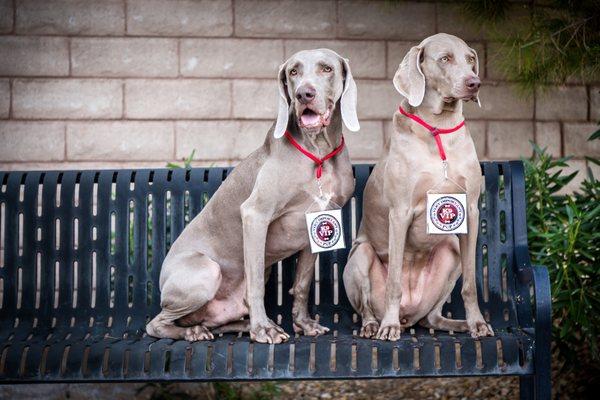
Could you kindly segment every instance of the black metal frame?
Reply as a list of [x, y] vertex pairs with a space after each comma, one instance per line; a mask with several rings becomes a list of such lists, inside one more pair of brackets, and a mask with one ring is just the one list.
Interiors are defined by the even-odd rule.
[[[216, 190], [230, 170], [221, 168], [197, 168], [190, 170], [136, 170], [0, 172], [0, 336], [0, 383], [69, 382], [318, 379], [515, 375], [521, 376], [521, 398], [550, 398], [550, 287], [546, 268], [530, 266], [527, 245], [523, 165], [519, 162], [482, 162], [486, 185], [482, 196], [477, 257], [477, 282], [481, 310], [494, 327], [497, 336], [475, 340], [466, 334], [432, 331], [416, 327], [395, 343], [357, 338], [360, 322], [347, 300], [341, 278], [349, 248], [321, 254], [311, 294], [311, 312], [333, 332], [317, 338], [296, 336], [283, 345], [252, 344], [246, 335], [223, 334], [213, 341], [193, 343], [148, 337], [144, 332], [145, 323], [159, 311], [158, 279], [161, 263], [171, 243]], [[268, 314], [287, 331], [292, 333], [290, 294], [296, 258], [292, 257], [272, 267], [265, 300]], [[342, 210], [348, 244], [361, 218], [362, 193], [372, 165], [356, 165], [356, 196]], [[460, 280], [443, 312], [456, 318], [464, 318]], [[535, 295], [530, 297], [530, 284]]]

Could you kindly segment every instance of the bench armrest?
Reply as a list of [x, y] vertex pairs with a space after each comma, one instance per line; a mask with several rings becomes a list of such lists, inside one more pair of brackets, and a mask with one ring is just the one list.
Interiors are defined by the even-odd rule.
[[[529, 275], [529, 282], [533, 283], [534, 293], [534, 334], [535, 342], [534, 353], [535, 373], [534, 386], [535, 398], [544, 399], [551, 399], [551, 344], [552, 322], [551, 297], [551, 289], [548, 269], [544, 266], [533, 266], [529, 265], [521, 269], [522, 279]], [[522, 384], [521, 390], [525, 390]]]
[[536, 346], [547, 343], [548, 348], [550, 348], [552, 322], [551, 299], [551, 288], [548, 269], [544, 266], [530, 266], [533, 281], [535, 306], [534, 314], [536, 339]]

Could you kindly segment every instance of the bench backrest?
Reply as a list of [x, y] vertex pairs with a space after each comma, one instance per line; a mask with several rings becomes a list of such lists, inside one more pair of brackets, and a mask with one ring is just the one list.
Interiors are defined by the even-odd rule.
[[[93, 334], [115, 336], [142, 335], [146, 321], [158, 313], [160, 300], [158, 281], [162, 261], [170, 246], [186, 225], [202, 208], [231, 170], [224, 168], [196, 168], [189, 170], [178, 169], [27, 172], [0, 172], [0, 337], [19, 325], [21, 331], [39, 329], [51, 331], [54, 326], [75, 326]], [[486, 180], [480, 207], [480, 229], [477, 250], [477, 278], [479, 299], [482, 311], [497, 330], [532, 325], [531, 319], [516, 321], [516, 308], [523, 302], [529, 302], [528, 290], [522, 290], [516, 281], [515, 247], [524, 231], [524, 203], [522, 168], [520, 163], [484, 162], [481, 167]], [[356, 329], [359, 323], [346, 297], [342, 281], [343, 268], [349, 251], [350, 244], [347, 249], [320, 254], [317, 277], [310, 295], [311, 312], [318, 315], [327, 327], [346, 332]], [[268, 313], [291, 333], [291, 297], [288, 293], [293, 280], [295, 256], [273, 266], [267, 285], [266, 304]], [[355, 168], [356, 186], [355, 197], [344, 207], [343, 214], [347, 244], [351, 243], [362, 214], [362, 193], [372, 166], [358, 164]], [[459, 282], [444, 310], [456, 318], [465, 317]], [[513, 186], [514, 171], [519, 174], [517, 196]]]

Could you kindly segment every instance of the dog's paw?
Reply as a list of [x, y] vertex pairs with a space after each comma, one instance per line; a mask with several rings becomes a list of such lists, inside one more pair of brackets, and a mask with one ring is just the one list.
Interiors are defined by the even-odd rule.
[[319, 324], [316, 320], [308, 318], [303, 319], [294, 321], [293, 328], [295, 333], [303, 334], [306, 336], [317, 336], [322, 335], [330, 331], [330, 329]]
[[379, 328], [379, 324], [376, 320], [372, 320], [370, 321], [364, 321], [360, 331], [360, 337], [366, 338], [370, 338], [375, 336], [378, 332]]
[[250, 336], [251, 340], [256, 342], [263, 343], [275, 344], [282, 343], [288, 340], [290, 337], [283, 329], [271, 321], [269, 320], [266, 322], [250, 328]]
[[395, 341], [399, 340], [401, 335], [402, 329], [399, 321], [392, 322], [388, 322], [384, 320], [381, 325], [377, 333], [376, 339], [383, 340]]
[[471, 336], [474, 338], [489, 336], [494, 336], [494, 333], [490, 324], [486, 323], [486, 321], [482, 317], [471, 321], [467, 320], [467, 322]]
[[196, 325], [191, 327], [187, 327], [184, 335], [184, 339], [190, 342], [209, 340], [213, 340], [214, 338], [213, 334], [211, 333], [209, 329], [201, 325]]

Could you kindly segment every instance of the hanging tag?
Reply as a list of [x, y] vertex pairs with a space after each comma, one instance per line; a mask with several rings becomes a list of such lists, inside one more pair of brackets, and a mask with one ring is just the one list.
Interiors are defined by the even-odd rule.
[[306, 220], [311, 248], [311, 252], [315, 253], [345, 248], [344, 236], [341, 209], [330, 210], [306, 213]]
[[427, 234], [467, 234], [467, 211], [466, 194], [439, 194], [427, 193]]

